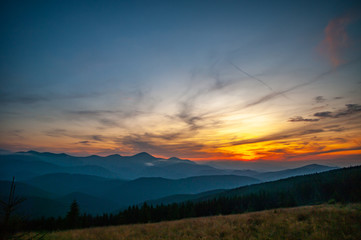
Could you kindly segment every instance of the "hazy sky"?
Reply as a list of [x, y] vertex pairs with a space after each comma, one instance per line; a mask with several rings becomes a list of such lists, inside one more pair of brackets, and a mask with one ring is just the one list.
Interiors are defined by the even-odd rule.
[[283, 160], [348, 158], [361, 159], [361, 2], [355, 1], [177, 1], [1, 1], [0, 74], [1, 83], [0, 94], [0, 148], [12, 151], [29, 150], [64, 152], [76, 155], [100, 154], [105, 155], [116, 153], [128, 155], [143, 151], [157, 156], [196, 159]]

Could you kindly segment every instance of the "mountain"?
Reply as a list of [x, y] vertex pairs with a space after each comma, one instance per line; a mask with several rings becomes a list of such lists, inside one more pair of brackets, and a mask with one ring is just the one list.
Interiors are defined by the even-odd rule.
[[[100, 214], [106, 212], [113, 212], [131, 205], [138, 204], [148, 200], [162, 198], [174, 194], [180, 194], [199, 193], [217, 188], [226, 189], [242, 186], [259, 182], [259, 180], [248, 177], [228, 175], [202, 176], [179, 179], [151, 178], [141, 178], [129, 181], [104, 178], [86, 175], [57, 173], [58, 174], [48, 174], [36, 177], [25, 182], [17, 182], [15, 195], [26, 198], [26, 204], [22, 204], [20, 211], [30, 217], [48, 216], [64, 216], [69, 209], [70, 204], [73, 200], [77, 200], [82, 212], [94, 214]], [[0, 181], [1, 195], [3, 199], [7, 197], [10, 187], [10, 182]], [[51, 209], [53, 207], [59, 210]]]
[[338, 167], [332, 167], [316, 164], [311, 164], [305, 166], [291, 169], [281, 170], [282, 171], [266, 172], [260, 173], [253, 175], [252, 176], [262, 180], [263, 181], [271, 181], [294, 176], [310, 174], [314, 173], [318, 173], [331, 170], [338, 169]]
[[[274, 181], [250, 185], [228, 190], [218, 191], [215, 193], [210, 192], [208, 193], [193, 194], [176, 196], [169, 196], [164, 199], [158, 199], [151, 202], [158, 204], [161, 203], [174, 203], [184, 201], [192, 201], [197, 202], [206, 201], [214, 199], [238, 197], [245, 197], [250, 198], [260, 196], [260, 197], [272, 196], [274, 202], [278, 198], [288, 199], [290, 197], [295, 204], [299, 205], [310, 204], [314, 204], [334, 198], [338, 201], [352, 201], [361, 200], [361, 190], [358, 183], [361, 182], [361, 166], [346, 168], [336, 169], [319, 173], [315, 173], [307, 175], [295, 176]], [[269, 200], [263, 199], [260, 204], [267, 205]]]
[[0, 155], [0, 180], [10, 180], [14, 176], [19, 180], [29, 179], [38, 176], [45, 174], [56, 173], [74, 173], [92, 175], [103, 177], [114, 178], [119, 178], [118, 174], [104, 168], [100, 166], [92, 165], [68, 166], [63, 166], [57, 165], [48, 161], [44, 161], [43, 162], [44, 158], [38, 158], [37, 156], [17, 154], [13, 154], [9, 155]]
[[89, 195], [95, 197], [112, 201], [117, 203], [119, 208], [138, 203], [151, 199], [155, 199], [175, 194], [183, 194], [198, 193], [215, 189], [228, 189], [236, 187], [261, 182], [254, 178], [239, 176], [228, 175], [204, 176], [186, 178], [174, 180], [156, 177], [148, 178], [141, 178], [129, 181], [121, 180], [112, 180], [91, 176], [75, 174], [67, 174], [59, 173], [57, 174], [49, 174], [33, 178], [25, 183], [29, 185], [52, 193], [53, 192], [59, 195], [65, 195], [77, 192]]
[[19, 179], [28, 179], [37, 176], [50, 173], [75, 173], [93, 175], [110, 178], [133, 179], [141, 177], [154, 177], [177, 178], [182, 178], [191, 176], [206, 175], [222, 175], [229, 174], [229, 171], [225, 171], [204, 165], [200, 165], [189, 160], [185, 160], [174, 157], [167, 159], [157, 158], [145, 152], [139, 153], [133, 156], [123, 156], [115, 154], [104, 157], [95, 155], [84, 157], [76, 157], [65, 154], [44, 153], [40, 153], [35, 151], [28, 151], [9, 154], [4, 154], [0, 155], [1, 179], [8, 179], [15, 175]]
[[[62, 173], [56, 173], [54, 174], [48, 174], [36, 177], [26, 181], [27, 184], [40, 188], [49, 192], [53, 192], [59, 195], [64, 195], [69, 194], [75, 192], [80, 192], [95, 196], [100, 195], [107, 189], [115, 187], [122, 185], [126, 181], [118, 179], [114, 180], [100, 177], [92, 175], [74, 174]], [[56, 186], [56, 188], [53, 187]]]
[[[35, 187], [25, 183], [19, 182], [15, 182], [16, 186], [15, 193], [16, 196], [19, 196], [27, 198], [31, 196], [35, 197], [52, 198], [59, 196], [59, 195], [55, 193], [51, 193], [42, 189]], [[10, 190], [11, 185], [11, 181], [0, 181], [0, 196], [4, 199], [8, 198]]]
[[173, 157], [167, 159], [155, 157], [145, 152], [138, 153], [132, 156], [123, 156], [116, 154], [103, 157], [95, 155], [84, 157], [76, 157], [62, 153], [58, 154], [46, 152], [42, 153], [33, 151], [8, 154], [0, 154], [0, 167], [1, 179], [5, 180], [15, 176], [19, 179], [27, 179], [44, 174], [57, 173], [71, 173], [93, 175], [101, 177], [124, 179], [136, 179], [142, 177], [161, 177], [171, 179], [177, 179], [195, 176], [218, 175], [234, 175], [254, 177], [263, 181], [267, 181], [274, 180], [286, 177], [324, 171], [334, 169], [331, 167], [313, 164], [308, 167], [304, 167], [271, 172], [259, 172], [252, 170], [244, 170], [220, 169], [211, 166]]
[[257, 183], [260, 181], [256, 179], [242, 176], [225, 175], [218, 175], [214, 176], [204, 176], [192, 177], [174, 180], [156, 177], [158, 178], [141, 178], [127, 182], [118, 187], [112, 189], [104, 194], [104, 196], [108, 196], [109, 199], [120, 202], [125, 206], [146, 201], [147, 200], [155, 199], [175, 194], [181, 194], [197, 193], [216, 189], [218, 188], [225, 189]]

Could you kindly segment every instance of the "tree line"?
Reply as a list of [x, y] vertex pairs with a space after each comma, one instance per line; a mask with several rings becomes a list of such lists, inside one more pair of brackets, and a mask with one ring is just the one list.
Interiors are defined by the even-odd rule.
[[196, 217], [233, 214], [277, 208], [314, 204], [318, 204], [327, 202], [331, 203], [338, 202], [342, 203], [355, 202], [361, 202], [361, 188], [358, 186], [361, 181], [361, 167], [352, 167], [354, 168], [342, 169], [323, 173], [291, 178], [270, 183], [244, 187], [234, 190], [226, 192], [213, 198], [195, 201], [190, 201], [165, 205], [161, 204], [154, 206], [147, 203], [131, 206], [115, 214], [106, 214], [94, 216], [85, 213], [81, 213], [79, 204], [75, 201], [71, 204], [69, 211], [65, 217], [32, 219], [24, 221], [19, 228], [19, 230], [26, 231], [50, 231], [77, 228], [86, 228], [90, 227], [155, 222]]

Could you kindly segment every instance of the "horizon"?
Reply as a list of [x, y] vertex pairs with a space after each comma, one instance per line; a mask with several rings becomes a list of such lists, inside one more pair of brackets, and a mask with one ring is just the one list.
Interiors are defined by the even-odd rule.
[[256, 163], [281, 163], [285, 166], [303, 162], [340, 165], [361, 164], [361, 18], [359, 1], [314, 1], [298, 3], [280, 0], [275, 4], [266, 1], [262, 4], [227, 1], [223, 2], [182, 1], [171, 3], [166, 1], [102, 2], [93, 1], [65, 2], [1, 2], [1, 53], [0, 76], [2, 87], [0, 91], [0, 149], [13, 152], [34, 150], [40, 152], [65, 153], [73, 156], [110, 155], [132, 156], [143, 151], [159, 158], [175, 157], [202, 163], [209, 161], [237, 161], [241, 164]]
[[133, 155], [122, 155], [118, 154], [102, 155], [73, 155], [68, 153], [62, 152], [41, 152], [33, 150], [13, 152], [4, 149], [0, 149], [0, 155], [19, 154], [45, 154], [66, 155], [72, 157], [80, 158], [95, 157], [106, 158], [112, 156], [118, 156], [122, 158], [133, 157], [142, 154], [146, 154], [156, 159], [160, 159], [169, 160], [173, 158], [181, 160], [191, 161], [201, 165], [207, 165], [217, 169], [230, 170], [248, 170], [264, 172], [271, 171], [269, 172], [295, 169], [313, 165], [314, 165], [343, 168], [346, 167], [350, 167], [361, 166], [361, 164], [358, 158], [345, 159], [341, 159], [333, 160], [335, 159], [317, 160], [296, 160], [292, 161], [272, 160], [263, 160], [263, 159], [243, 161], [237, 160], [224, 159], [212, 160], [194, 160], [179, 158], [177, 156], [167, 157], [163, 157], [157, 156], [147, 152], [140, 152]]

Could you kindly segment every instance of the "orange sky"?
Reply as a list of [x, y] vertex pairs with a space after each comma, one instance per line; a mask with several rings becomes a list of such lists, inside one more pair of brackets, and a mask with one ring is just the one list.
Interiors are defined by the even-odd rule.
[[[15, 5], [3, 14], [7, 24], [3, 26], [5, 39], [2, 45], [4, 65], [1, 69], [0, 148], [13, 151], [29, 150], [59, 152], [82, 156], [96, 154], [103, 156], [113, 154], [130, 155], [145, 151], [155, 156], [168, 158], [173, 156], [194, 160], [276, 160], [287, 161], [342, 158], [361, 154], [361, 63], [360, 14], [353, 12], [353, 1], [346, 1], [337, 7], [319, 2], [308, 8], [302, 3], [285, 1], [280, 8], [270, 12], [270, 4], [261, 9], [250, 2], [242, 6], [235, 2], [214, 6], [195, 3], [192, 7], [179, 4], [176, 13], [173, 7], [166, 4], [160, 9], [135, 6], [136, 12], [123, 11], [128, 8], [104, 6], [104, 12], [98, 12], [96, 5], [83, 12], [74, 5], [74, 10], [59, 7], [60, 14], [51, 14], [49, 5], [20, 13]], [[255, 6], [262, 14], [253, 14]]]

